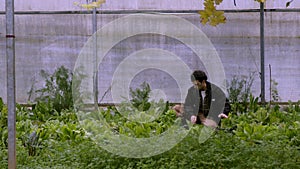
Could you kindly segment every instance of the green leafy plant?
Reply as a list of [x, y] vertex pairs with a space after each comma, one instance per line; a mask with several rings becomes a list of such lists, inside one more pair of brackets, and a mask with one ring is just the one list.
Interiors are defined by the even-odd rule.
[[136, 108], [141, 111], [146, 111], [150, 108], [151, 104], [149, 101], [149, 95], [151, 91], [150, 86], [148, 83], [144, 82], [140, 87], [142, 88], [136, 88], [135, 90], [131, 88], [130, 89], [130, 93], [131, 99], [130, 101], [132, 105]]
[[251, 90], [254, 79], [255, 72], [251, 72], [253, 73], [250, 73], [249, 77], [242, 77], [234, 76], [228, 84], [229, 88], [228, 89], [229, 96], [229, 100], [232, 104], [232, 112], [237, 113], [242, 113], [247, 112], [247, 111], [249, 107], [249, 103], [247, 102], [254, 102], [251, 106], [257, 105], [258, 99], [259, 98], [253, 98], [255, 97], [251, 94]]
[[[105, 150], [94, 141], [88, 138], [89, 126], [92, 132], [95, 128], [100, 130], [104, 128], [110, 129], [115, 134], [120, 134], [140, 138], [144, 137], [149, 138], [161, 134], [177, 121], [176, 113], [168, 108], [154, 120], [146, 123], [142, 123], [129, 120], [120, 113], [116, 107], [110, 106], [93, 113], [86, 113], [95, 122], [83, 129], [80, 126], [76, 117], [76, 113], [71, 109], [64, 109], [58, 114], [51, 114], [53, 108], [51, 104], [42, 104], [35, 110], [50, 112], [42, 117], [35, 115], [30, 108], [19, 105], [17, 105], [17, 121], [16, 125], [17, 133], [16, 143], [18, 168], [103, 168], [109, 169], [113, 168], [117, 169], [138, 168], [247, 168], [299, 168], [300, 150], [300, 102], [296, 103], [290, 102], [288, 106], [282, 109], [279, 105], [271, 106], [262, 106], [258, 104], [257, 99], [250, 94], [247, 113], [238, 114], [230, 113], [228, 119], [222, 119], [221, 127], [217, 130], [203, 143], [199, 143], [199, 136], [202, 134], [203, 125], [194, 125], [188, 134], [183, 140], [170, 150], [158, 155], [146, 158], [132, 158], [120, 157]], [[3, 103], [0, 119], [0, 135], [2, 132], [2, 137], [0, 141], [0, 168], [7, 168], [8, 161], [7, 154], [7, 107]], [[104, 120], [108, 126], [101, 125]], [[168, 139], [164, 141], [168, 145]], [[147, 111], [152, 111], [150, 107]], [[157, 103], [150, 102], [152, 105]]]
[[[198, 140], [203, 128], [203, 125], [194, 125], [187, 136], [183, 140], [170, 150], [158, 155], [146, 158], [128, 158], [118, 156], [106, 151], [91, 139], [87, 139], [84, 130], [80, 128], [78, 122], [74, 117], [73, 110], [63, 110], [58, 118], [50, 118], [43, 122], [37, 122], [37, 120], [31, 120], [30, 109], [23, 107], [17, 106], [17, 152], [18, 168], [105, 168], [109, 169], [114, 168], [182, 168], [298, 168], [300, 155], [299, 148], [300, 139], [299, 135], [300, 125], [299, 103], [291, 103], [283, 111], [279, 106], [269, 107], [264, 107], [258, 104], [247, 113], [239, 114], [229, 114], [229, 118], [223, 119], [221, 124], [224, 129], [233, 129], [232, 131], [226, 130], [218, 130], [205, 142], [200, 144]], [[149, 123], [141, 123], [130, 121], [122, 116], [113, 105], [94, 114], [89, 114], [95, 119], [104, 118], [111, 129], [117, 134], [121, 133], [133, 137], [151, 137], [156, 135], [165, 128], [174, 123], [176, 116], [174, 110], [169, 110], [159, 116], [159, 118]], [[0, 168], [7, 168], [7, 147], [0, 146]], [[102, 128], [101, 123], [95, 123], [93, 127]], [[38, 136], [38, 142], [34, 142], [33, 135]], [[7, 110], [5, 104], [2, 112]], [[253, 104], [257, 103], [253, 100]]]
[[[167, 130], [170, 126], [174, 124], [177, 118], [174, 110], [170, 110], [168, 102], [161, 100], [157, 102], [155, 101], [149, 101], [149, 95], [151, 91], [150, 86], [144, 82], [141, 87], [134, 90], [130, 88], [131, 100], [127, 100], [122, 102], [118, 107], [110, 106], [105, 109], [100, 109], [100, 112], [96, 111], [88, 114], [83, 114], [85, 121], [86, 126], [91, 126], [86, 129], [89, 133], [93, 133], [95, 129], [96, 130], [101, 130], [106, 128], [112, 131], [113, 133], [118, 134], [126, 135], [132, 137], [141, 138], [155, 136], [160, 134]], [[99, 128], [99, 124], [106, 125]]]
[[3, 100], [0, 96], [0, 112], [2, 112], [4, 105]]
[[72, 90], [72, 73], [67, 69], [63, 66], [61, 66], [51, 75], [45, 71], [43, 70], [41, 71], [41, 75], [45, 80], [45, 87], [35, 91], [35, 92], [39, 94], [39, 96], [34, 100], [41, 102], [48, 102], [53, 108], [55, 111], [59, 112], [64, 109], [69, 109], [73, 107]]
[[101, 121], [101, 120], [105, 119], [105, 121], [113, 132], [117, 134], [121, 134], [129, 136], [138, 138], [143, 137], [149, 137], [161, 134], [162, 133], [167, 130], [170, 126], [174, 124], [176, 119], [177, 119], [176, 114], [172, 109], [162, 113], [163, 109], [153, 109], [152, 111], [160, 111], [160, 113], [154, 112], [151, 113], [151, 109], [150, 108], [150, 113], [149, 118], [145, 112], [134, 112], [140, 115], [142, 114], [146, 117], [135, 117], [135, 115], [133, 120], [127, 116], [131, 112], [123, 112], [124, 111], [128, 111], [128, 109], [120, 108], [121, 113], [117, 110], [113, 108], [109, 108], [106, 110], [102, 110], [99, 114], [95, 111], [92, 119]]
[[7, 147], [7, 141], [8, 135], [7, 122], [8, 112], [7, 107], [3, 102], [2, 98], [0, 96], [0, 140], [1, 138], [0, 143], [0, 147]]
[[278, 93], [277, 86], [278, 86], [278, 82], [276, 82], [273, 78], [271, 81], [270, 88], [271, 96], [270, 101], [276, 102], [280, 101], [280, 97]]

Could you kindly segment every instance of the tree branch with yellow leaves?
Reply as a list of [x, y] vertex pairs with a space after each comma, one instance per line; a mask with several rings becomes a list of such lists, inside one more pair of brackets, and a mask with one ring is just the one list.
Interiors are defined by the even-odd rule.
[[[226, 18], [224, 15], [224, 11], [218, 10], [215, 8], [223, 2], [223, 0], [204, 0], [204, 10], [202, 10], [198, 12], [200, 15], [201, 23], [205, 25], [208, 24], [212, 26], [216, 26], [219, 24], [224, 23], [226, 22]], [[86, 4], [78, 3], [79, 2], [73, 3], [77, 6], [90, 10], [94, 8], [98, 8], [107, 1], [105, 0], [97, 0], [93, 2], [87, 2]], [[253, 0], [260, 3], [264, 3], [267, 1], [265, 0]], [[293, 0], [289, 0], [286, 4], [286, 7], [288, 7]], [[234, 4], [235, 2], [235, 0], [234, 0]]]
[[220, 4], [224, 0], [205, 0], [204, 3], [204, 9], [203, 11], [199, 11], [200, 16], [201, 20], [201, 23], [205, 25], [205, 24], [209, 23], [211, 26], [215, 26], [221, 23], [225, 23], [226, 21], [226, 17], [224, 15], [224, 11], [220, 11], [216, 10], [216, 6]]
[[76, 2], [73, 4], [82, 8], [84, 8], [88, 10], [90, 10], [94, 8], [98, 8], [107, 1], [105, 0], [97, 0], [94, 2], [88, 2], [88, 0], [86, 4], [84, 4]]
[[[225, 23], [226, 22], [226, 18], [224, 15], [224, 11], [220, 11], [216, 9], [216, 6], [220, 5], [223, 1], [224, 0], [204, 0], [204, 10], [200, 11], [199, 12], [202, 25], [203, 24], [209, 24], [212, 26], [216, 26], [221, 23]], [[290, 0], [286, 2], [286, 7], [290, 6], [290, 5], [293, 1], [294, 0]], [[253, 0], [260, 3], [264, 3], [267, 1], [265, 0]], [[234, 0], [234, 4], [235, 4], [235, 0]]]

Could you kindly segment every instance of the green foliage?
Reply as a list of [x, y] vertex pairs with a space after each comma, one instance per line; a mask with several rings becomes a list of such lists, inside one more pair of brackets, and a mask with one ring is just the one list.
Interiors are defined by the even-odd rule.
[[289, 112], [284, 111], [280, 111], [279, 106], [277, 105], [273, 107], [267, 107], [267, 108], [259, 106], [255, 110], [238, 116], [234, 116], [230, 115], [230, 118], [223, 120], [222, 124], [222, 128], [235, 128], [234, 132], [239, 139], [246, 141], [250, 143], [277, 143], [282, 142], [286, 144], [294, 145], [299, 146], [299, 138], [298, 134], [296, 134], [300, 132], [299, 127], [300, 113], [299, 109], [298, 111], [299, 103], [294, 105], [290, 105], [287, 109]]
[[[59, 113], [52, 111], [53, 109], [51, 104], [41, 102], [32, 109], [28, 107], [24, 107], [17, 104], [16, 114], [16, 138], [19, 145], [22, 149], [28, 153], [27, 156], [35, 156], [40, 154], [40, 151], [46, 147], [49, 148], [49, 142], [56, 141], [71, 141], [73, 145], [73, 143], [77, 143], [85, 139], [85, 132], [79, 127], [76, 114], [71, 110], [63, 110]], [[0, 145], [0, 150], [4, 150], [7, 149], [7, 140], [8, 136], [7, 123], [7, 106], [3, 104], [3, 107], [0, 113], [0, 138], [1, 136]]]
[[[134, 121], [130, 120], [125, 116], [122, 115], [115, 109], [108, 108], [108, 109], [104, 111], [103, 109], [101, 112], [101, 117], [99, 118], [104, 118], [106, 123], [107, 123], [112, 130], [112, 131], [116, 133], [138, 138], [145, 138], [161, 134], [162, 133], [167, 130], [170, 126], [174, 124], [174, 122], [176, 119], [176, 113], [172, 110], [168, 110], [168, 111], [161, 114], [156, 119], [146, 122], [148, 123], [142, 122], [139, 121], [142, 119], [138, 119], [138, 121]], [[96, 118], [94, 117], [94, 119], [98, 119]]]
[[[282, 108], [277, 105], [267, 107], [263, 107], [257, 104], [257, 100], [250, 96], [250, 102], [248, 112], [239, 115], [231, 113], [228, 119], [223, 119], [220, 128], [214, 132], [210, 138], [204, 143], [199, 143], [199, 137], [203, 130], [203, 125], [194, 125], [187, 136], [183, 140], [170, 150], [158, 155], [146, 158], [131, 158], [121, 157], [110, 153], [101, 148], [97, 143], [88, 138], [86, 132], [87, 129], [82, 129], [79, 124], [75, 112], [71, 109], [63, 110], [59, 113], [50, 114], [43, 118], [35, 115], [30, 108], [17, 105], [17, 121], [16, 125], [17, 133], [17, 168], [102, 168], [106, 169], [149, 168], [172, 168], [176, 169], [183, 168], [288, 168], [299, 168], [300, 151], [300, 102], [296, 103], [291, 103], [287, 106]], [[175, 122], [177, 118], [173, 110], [168, 110], [159, 115], [157, 119], [146, 123], [142, 123], [128, 120], [113, 106], [112, 106], [91, 115], [93, 119], [104, 119], [110, 129], [116, 134], [120, 134], [139, 138], [156, 136], [167, 130]], [[0, 118], [1, 122], [0, 133], [6, 132], [6, 136], [1, 135], [0, 146], [0, 168], [7, 168], [7, 127], [5, 130], [7, 119], [7, 106], [3, 105]], [[37, 109], [41, 111], [52, 109], [51, 105], [44, 104], [45, 107]], [[99, 129], [102, 128], [98, 122]], [[168, 140], [164, 141], [168, 144]]]
[[[173, 110], [169, 110], [169, 106], [168, 102], [161, 100], [157, 102], [153, 101], [149, 101], [151, 89], [150, 90], [150, 85], [145, 82], [138, 88], [134, 89], [130, 88], [130, 92], [131, 100], [122, 102], [118, 107], [118, 109], [110, 107], [106, 110], [101, 111], [101, 117], [104, 117], [110, 128], [112, 128], [114, 132], [132, 137], [136, 137], [138, 138], [145, 137], [149, 137], [161, 134], [165, 131], [172, 125], [176, 119], [176, 114]], [[99, 119], [99, 117], [96, 118]]]
[[141, 86], [141, 90], [140, 88], [138, 88], [134, 90], [131, 88], [130, 87], [131, 104], [140, 111], [146, 111], [150, 108], [151, 104], [149, 101], [149, 95], [151, 91], [150, 86], [148, 83], [144, 82]]
[[72, 98], [74, 105], [76, 105], [77, 106], [72, 108], [76, 109], [80, 109], [83, 104], [84, 106], [84, 101], [83, 103], [84, 98], [89, 98], [94, 94], [87, 92], [81, 92], [81, 84], [87, 76], [83, 71], [83, 69], [84, 68], [80, 67], [75, 70], [74, 71], [72, 75]]
[[8, 112], [7, 107], [3, 102], [1, 97], [0, 100], [0, 151], [2, 146], [2, 148], [5, 147], [6, 149], [7, 145], [8, 132], [7, 127], [7, 122]]
[[242, 113], [247, 112], [249, 108], [252, 109], [254, 109], [258, 102], [258, 98], [253, 96], [251, 93], [252, 83], [253, 85], [254, 77], [255, 73], [253, 72], [251, 73], [250, 73], [249, 77], [244, 77], [234, 76], [230, 82], [228, 82], [228, 86], [229, 86], [228, 90], [229, 96], [229, 100], [232, 104], [232, 112], [235, 113]]
[[229, 87], [228, 91], [229, 93], [229, 98], [230, 102], [242, 102], [249, 101], [249, 98], [251, 94], [251, 89], [254, 79], [254, 77], [255, 73], [253, 72], [251, 73], [250, 73], [249, 77], [241, 76], [234, 76], [228, 85]]
[[32, 120], [36, 120], [41, 122], [45, 122], [51, 118], [58, 116], [58, 113], [55, 109], [54, 111], [53, 105], [50, 101], [46, 102], [44, 102], [38, 101], [37, 104], [33, 105], [32, 110], [31, 114], [30, 112], [30, 117]]
[[271, 91], [271, 96], [270, 100], [274, 102], [278, 102], [280, 100], [280, 96], [279, 96], [277, 88], [278, 84], [278, 82], [276, 82], [273, 78], [271, 81], [271, 89], [270, 93]]
[[2, 112], [4, 105], [3, 100], [0, 96], [0, 112]]
[[72, 73], [67, 69], [63, 66], [61, 66], [51, 75], [47, 73], [47, 72], [43, 70], [41, 71], [41, 75], [45, 80], [45, 87], [41, 89], [34, 91], [40, 95], [36, 98], [36, 101], [43, 102], [51, 104], [52, 108], [58, 112], [59, 112], [64, 109], [68, 109], [73, 107], [72, 90]]

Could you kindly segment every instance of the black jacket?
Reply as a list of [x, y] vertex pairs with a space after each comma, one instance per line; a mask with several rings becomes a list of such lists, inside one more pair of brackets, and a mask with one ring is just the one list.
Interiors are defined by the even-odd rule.
[[203, 113], [204, 117], [208, 117], [218, 123], [219, 123], [220, 119], [218, 116], [221, 112], [227, 115], [230, 111], [231, 108], [228, 100], [226, 97], [224, 92], [217, 86], [209, 82], [206, 82], [207, 90], [206, 89], [205, 94], [204, 101], [201, 94], [201, 91], [194, 87], [189, 88], [187, 96], [185, 100], [184, 107], [184, 115], [183, 117], [188, 120], [190, 120], [191, 115], [196, 115], [197, 117], [197, 124], [201, 123], [199, 116]]

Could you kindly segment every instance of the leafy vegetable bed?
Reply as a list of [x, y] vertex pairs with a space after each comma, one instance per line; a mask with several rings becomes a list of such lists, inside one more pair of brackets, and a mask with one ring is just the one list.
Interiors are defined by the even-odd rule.
[[[46, 104], [37, 104], [34, 110], [19, 106], [17, 110], [17, 154], [18, 168], [127, 168], [228, 168], [299, 168], [300, 164], [300, 111], [299, 104], [294, 105], [290, 105], [284, 110], [280, 110], [279, 106], [269, 107], [263, 107], [256, 105], [255, 109], [243, 114], [230, 114], [230, 118], [222, 120], [222, 125], [206, 142], [202, 143], [198, 141], [202, 126], [198, 125], [194, 125], [186, 138], [170, 150], [161, 154], [147, 158], [131, 158], [119, 157], [104, 150], [87, 136], [84, 129], [80, 127], [75, 114], [73, 110], [63, 110], [58, 113]], [[150, 137], [152, 131], [162, 131], [166, 130], [171, 121], [176, 119], [175, 113], [170, 109], [158, 119], [146, 127], [145, 124], [129, 123], [118, 113], [114, 107], [110, 107], [106, 110], [101, 110], [102, 115], [106, 115], [107, 122], [119, 132], [125, 134], [136, 137]], [[0, 143], [0, 168], [7, 168], [7, 107], [1, 103], [0, 110], [1, 114], [0, 119], [1, 123], [0, 134], [1, 138]], [[113, 110], [115, 116], [110, 116]], [[128, 130], [123, 130], [125, 125]]]
[[[72, 82], [70, 72], [62, 66], [52, 75], [43, 73], [46, 80], [46, 87], [35, 92], [42, 94], [31, 108], [17, 105], [17, 120], [16, 125], [17, 135], [17, 168], [24, 168], [94, 168], [108, 169], [153, 168], [157, 169], [214, 168], [280, 168], [295, 169], [300, 168], [300, 101], [296, 104], [291, 104], [284, 108], [268, 105], [264, 107], [258, 104], [258, 99], [247, 92], [241, 94], [241, 87], [246, 81], [234, 81], [238, 86], [231, 84], [230, 93], [233, 98], [243, 95], [242, 103], [239, 99], [232, 99], [232, 112], [227, 119], [223, 119], [221, 125], [205, 142], [201, 141], [201, 134], [205, 131], [201, 125], [193, 125], [186, 137], [171, 149], [160, 154], [144, 158], [131, 158], [121, 157], [107, 151], [96, 142], [92, 140], [90, 136], [94, 129], [108, 128], [113, 134], [136, 138], [149, 138], [163, 134], [180, 121], [176, 116], [175, 112], [169, 108], [169, 104], [161, 101], [157, 103], [149, 102], [150, 87], [146, 84], [142, 85], [143, 89], [131, 90], [132, 104], [124, 103], [118, 109], [114, 106], [86, 115], [105, 123], [106, 126], [86, 120], [91, 127], [90, 131], [80, 125], [78, 118], [80, 113], [74, 111], [71, 89]], [[7, 168], [8, 164], [7, 153], [7, 139], [8, 135], [7, 124], [7, 107], [0, 99], [0, 168]], [[140, 122], [124, 118], [127, 116], [133, 117]], [[169, 140], [163, 140], [162, 146], [166, 146]]]

